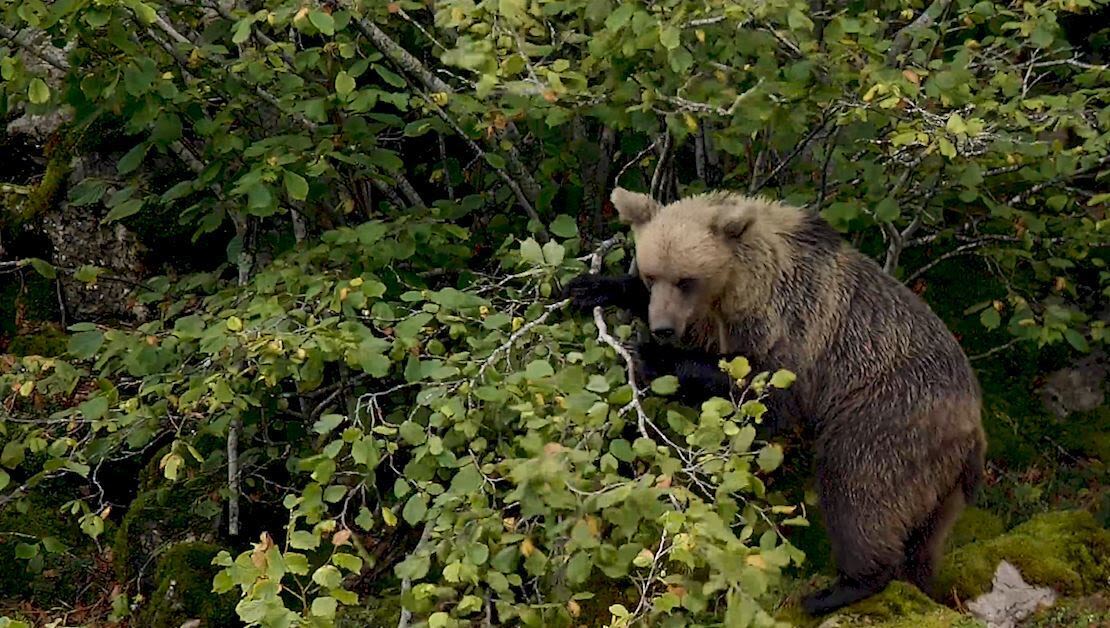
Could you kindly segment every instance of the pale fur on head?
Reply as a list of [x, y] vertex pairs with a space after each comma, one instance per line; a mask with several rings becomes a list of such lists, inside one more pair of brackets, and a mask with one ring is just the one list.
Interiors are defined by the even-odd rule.
[[680, 333], [691, 333], [703, 344], [715, 344], [722, 350], [728, 322], [723, 317], [753, 314], [770, 305], [771, 289], [776, 278], [789, 269], [791, 262], [784, 237], [802, 223], [803, 210], [766, 199], [725, 192], [712, 192], [689, 197], [662, 206], [648, 195], [617, 188], [610, 195], [623, 223], [630, 224], [635, 237], [637, 267], [641, 277], [649, 282], [662, 279], [661, 287], [687, 277], [704, 281], [704, 288], [693, 302], [668, 288], [652, 289], [652, 311], [671, 310], [681, 323]]

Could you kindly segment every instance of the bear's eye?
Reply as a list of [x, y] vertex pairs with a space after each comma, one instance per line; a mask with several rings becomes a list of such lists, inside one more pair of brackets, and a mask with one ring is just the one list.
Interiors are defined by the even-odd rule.
[[682, 278], [677, 281], [675, 285], [681, 292], [688, 293], [695, 287], [696, 283], [696, 279], [692, 278]]

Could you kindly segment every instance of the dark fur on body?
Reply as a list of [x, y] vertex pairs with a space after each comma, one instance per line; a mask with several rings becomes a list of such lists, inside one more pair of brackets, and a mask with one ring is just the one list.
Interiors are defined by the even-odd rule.
[[[704, 238], [684, 241], [679, 231], [700, 228], [725, 241], [729, 259], [723, 285], [743, 284], [735, 292], [726, 287], [708, 295], [677, 337], [677, 346], [651, 343], [637, 347], [640, 374], [647, 379], [675, 373], [687, 400], [728, 395], [733, 384], [717, 365], [722, 356], [745, 355], [757, 370], [785, 368], [795, 371], [798, 380], [772, 410], [802, 422], [815, 441], [818, 490], [839, 576], [836, 585], [805, 598], [804, 607], [812, 614], [826, 613], [882, 590], [893, 578], [906, 579], [929, 593], [940, 550], [953, 522], [980, 483], [985, 449], [979, 386], [968, 361], [953, 335], [919, 297], [882, 271], [876, 263], [849, 246], [824, 220], [805, 211], [762, 200], [724, 194], [695, 197], [662, 208], [646, 197], [618, 190], [613, 197], [623, 219], [636, 229], [638, 267], [659, 268], [659, 260], [643, 259], [643, 254], [669, 256], [662, 265], [683, 263], [685, 276], [697, 272], [698, 256], [718, 254]], [[641, 276], [601, 277], [586, 275], [573, 280], [566, 291], [578, 306], [613, 305], [645, 318], [668, 318], [666, 308], [653, 302], [653, 291]], [[649, 230], [659, 214], [666, 223]]]

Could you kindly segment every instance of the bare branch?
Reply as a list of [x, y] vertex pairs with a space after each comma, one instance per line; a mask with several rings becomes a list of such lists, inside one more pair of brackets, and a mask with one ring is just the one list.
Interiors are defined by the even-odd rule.
[[759, 191], [767, 185], [800, 154], [819, 133], [825, 129], [834, 111], [830, 110], [823, 113], [821, 119], [817, 125], [807, 133], [791, 152], [758, 184], [753, 187], [749, 193], [753, 194]]
[[967, 243], [956, 248], [938, 257], [929, 263], [917, 270], [903, 281], [904, 284], [909, 284], [916, 279], [923, 275], [942, 262], [955, 257], [971, 254], [977, 249], [989, 244], [991, 240], [983, 239]]
[[[531, 219], [539, 225], [537, 236], [545, 240], [550, 237], [531, 201], [517, 182], [503, 169], [494, 167], [494, 170], [511, 189], [522, 207]], [[485, 152], [474, 140], [469, 137], [453, 118], [452, 118], [427, 95], [423, 94], [426, 102], [436, 113], [441, 119], [448, 123], [460, 138], [464, 140], [476, 155], [484, 158]]]

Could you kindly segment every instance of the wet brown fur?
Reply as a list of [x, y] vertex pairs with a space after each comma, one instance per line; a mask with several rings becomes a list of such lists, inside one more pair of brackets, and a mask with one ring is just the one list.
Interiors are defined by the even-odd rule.
[[[806, 606], [821, 613], [872, 593], [893, 578], [907, 579], [928, 592], [941, 546], [954, 520], [979, 483], [985, 447], [979, 386], [966, 357], [948, 329], [919, 297], [882, 271], [876, 263], [849, 246], [821, 219], [803, 210], [767, 200], [720, 193], [691, 197], [661, 208], [645, 196], [618, 189], [612, 197], [623, 220], [634, 227], [638, 272], [653, 282], [651, 313], [690, 310], [678, 337], [713, 354], [742, 354], [764, 368], [789, 368], [798, 375], [792, 394], [801, 418], [815, 436], [817, 479], [822, 506], [842, 584], [841, 591], [826, 590]], [[682, 277], [699, 277], [700, 291], [687, 300], [672, 289], [666, 301], [658, 304], [655, 284], [666, 286]]]

